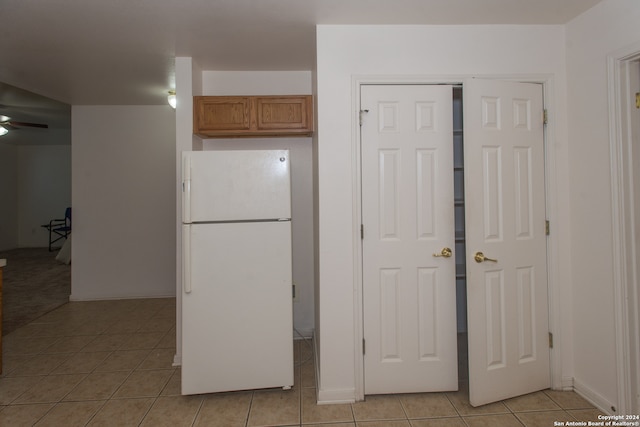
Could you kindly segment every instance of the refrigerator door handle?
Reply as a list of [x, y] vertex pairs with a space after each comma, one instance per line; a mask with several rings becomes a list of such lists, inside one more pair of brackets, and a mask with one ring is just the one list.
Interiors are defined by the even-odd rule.
[[185, 180], [182, 184], [183, 209], [183, 216], [182, 223], [190, 223], [191, 221], [190, 208], [191, 204], [190, 199], [190, 193], [191, 187], [190, 189], [191, 180]]
[[183, 287], [184, 293], [188, 294], [192, 292], [191, 273], [191, 258], [190, 229], [190, 225], [183, 225], [182, 240], [182, 275]]
[[191, 203], [191, 160], [189, 151], [188, 152], [183, 153], [183, 163], [182, 165], [183, 169], [182, 174], [183, 178], [182, 183], [182, 216], [183, 214], [182, 223], [191, 223], [191, 215], [190, 211]]

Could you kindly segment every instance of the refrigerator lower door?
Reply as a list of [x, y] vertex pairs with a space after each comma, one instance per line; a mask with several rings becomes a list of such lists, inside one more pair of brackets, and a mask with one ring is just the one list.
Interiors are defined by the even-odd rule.
[[187, 293], [183, 287], [182, 304], [182, 394], [195, 394], [237, 390], [293, 386], [293, 370], [292, 272], [291, 257], [291, 221], [273, 222], [211, 224], [185, 225], [183, 232], [190, 234], [186, 240], [189, 264], [182, 267], [189, 269], [190, 283]]

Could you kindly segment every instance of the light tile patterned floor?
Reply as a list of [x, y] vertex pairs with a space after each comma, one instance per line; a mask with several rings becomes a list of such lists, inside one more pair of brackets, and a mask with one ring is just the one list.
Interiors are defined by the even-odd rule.
[[477, 408], [470, 407], [464, 385], [459, 392], [375, 396], [351, 405], [316, 405], [314, 369], [310, 347], [307, 342], [295, 341], [296, 383], [292, 390], [265, 390], [190, 396], [180, 396], [180, 370], [171, 366], [175, 349], [175, 299], [142, 299], [132, 300], [69, 303], [6, 336], [4, 340], [4, 369], [0, 381], [0, 426], [189, 426], [237, 427], [284, 426], [329, 427], [552, 426], [554, 421], [595, 420], [600, 412], [573, 392], [544, 391]]

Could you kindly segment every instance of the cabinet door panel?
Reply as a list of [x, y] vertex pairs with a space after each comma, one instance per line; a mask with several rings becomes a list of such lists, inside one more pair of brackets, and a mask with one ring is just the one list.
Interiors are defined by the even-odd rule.
[[200, 132], [217, 131], [249, 131], [251, 126], [251, 101], [250, 97], [196, 97], [194, 117]]
[[284, 97], [280, 98], [266, 97], [257, 97], [257, 119], [258, 130], [270, 130], [277, 129], [281, 130], [292, 129], [309, 129], [310, 118], [307, 97]]

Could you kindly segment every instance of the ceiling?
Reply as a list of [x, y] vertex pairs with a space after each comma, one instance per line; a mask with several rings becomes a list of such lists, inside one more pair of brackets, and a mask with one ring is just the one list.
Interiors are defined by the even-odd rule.
[[313, 70], [315, 62], [315, 24], [425, 24], [440, 25], [465, 24], [564, 24], [601, 0], [120, 0], [98, 1], [76, 0], [0, 0], [0, 83], [0, 104], [11, 106], [5, 97], [6, 84], [68, 104], [79, 105], [157, 105], [165, 103], [167, 91], [174, 86], [174, 57], [191, 56], [201, 68], [207, 70]]

